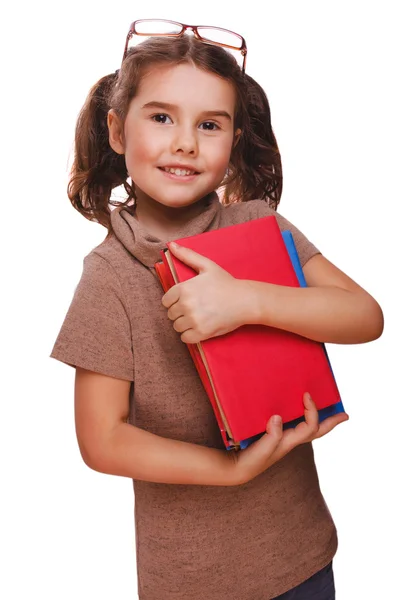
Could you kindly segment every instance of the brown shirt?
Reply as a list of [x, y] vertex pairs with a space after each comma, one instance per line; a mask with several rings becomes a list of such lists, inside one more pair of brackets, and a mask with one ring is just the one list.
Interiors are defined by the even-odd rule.
[[[144, 600], [269, 600], [297, 585], [330, 562], [336, 552], [337, 540], [335, 527], [320, 490], [311, 443], [296, 448], [283, 459], [247, 484], [232, 487], [161, 484], [134, 480], [137, 566], [139, 598]], [[53, 349], [51, 356], [68, 364], [132, 381], [128, 423], [165, 437], [223, 449], [223, 444], [211, 406], [185, 345], [174, 330], [161, 301], [163, 291], [151, 267], [160, 257], [159, 250], [165, 245], [144, 230], [128, 208], [113, 210], [111, 217], [114, 233], [85, 257], [83, 273]], [[294, 226], [262, 201], [251, 201], [223, 207], [215, 193], [207, 198], [205, 209], [199, 217], [178, 232], [178, 238], [274, 214], [281, 228], [292, 231], [302, 265], [318, 251]]]

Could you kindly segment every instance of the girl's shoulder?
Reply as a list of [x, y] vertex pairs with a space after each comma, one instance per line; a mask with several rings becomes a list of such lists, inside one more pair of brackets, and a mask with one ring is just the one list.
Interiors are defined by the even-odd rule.
[[123, 245], [117, 238], [113, 232], [105, 238], [102, 242], [91, 250], [84, 259], [86, 261], [91, 261], [92, 259], [107, 263], [113, 271], [115, 271], [118, 276], [127, 269], [133, 269], [134, 262], [136, 262], [135, 258], [131, 255]]
[[268, 203], [264, 200], [249, 200], [251, 201], [234, 203], [224, 207], [223, 214], [224, 215], [223, 226], [241, 223], [251, 220], [257, 219], [268, 216], [275, 216], [278, 224], [281, 231], [290, 231], [293, 237], [300, 261], [302, 267], [314, 255], [320, 252], [316, 246], [308, 240], [306, 236], [292, 223], [277, 211], [270, 207]]

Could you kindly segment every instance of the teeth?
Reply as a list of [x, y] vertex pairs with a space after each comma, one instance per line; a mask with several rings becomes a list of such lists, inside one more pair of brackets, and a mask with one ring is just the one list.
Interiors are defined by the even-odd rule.
[[166, 172], [177, 175], [178, 176], [192, 175], [196, 173], [194, 171], [176, 168], [164, 168], [163, 170]]

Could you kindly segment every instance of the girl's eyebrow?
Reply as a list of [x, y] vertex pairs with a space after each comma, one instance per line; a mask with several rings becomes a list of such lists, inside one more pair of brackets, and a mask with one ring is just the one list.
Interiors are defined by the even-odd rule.
[[[141, 109], [147, 109], [154, 108], [172, 111], [178, 110], [177, 106], [173, 104], [157, 101], [152, 101], [143, 105]], [[232, 121], [231, 115], [227, 111], [221, 110], [213, 110], [211, 111], [203, 111], [202, 115], [209, 116], [221, 116], [226, 118], [231, 121]]]

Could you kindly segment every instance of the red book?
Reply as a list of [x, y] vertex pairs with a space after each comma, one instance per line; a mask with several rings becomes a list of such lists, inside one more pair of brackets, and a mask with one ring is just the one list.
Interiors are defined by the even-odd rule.
[[[319, 411], [340, 401], [339, 392], [322, 344], [287, 331], [263, 325], [245, 325], [230, 333], [203, 341], [198, 344], [188, 344], [188, 348], [212, 405], [226, 447], [238, 449], [241, 441], [264, 432], [268, 419], [274, 414], [280, 414], [284, 423], [302, 417], [304, 413], [303, 394], [309, 391]], [[181, 244], [214, 261], [236, 278], [258, 281], [293, 287], [300, 287], [294, 268], [275, 217], [271, 216], [177, 240]], [[162, 262], [154, 265], [165, 292], [174, 284], [183, 282], [197, 275], [195, 271], [177, 259], [166, 249], [162, 254]]]

